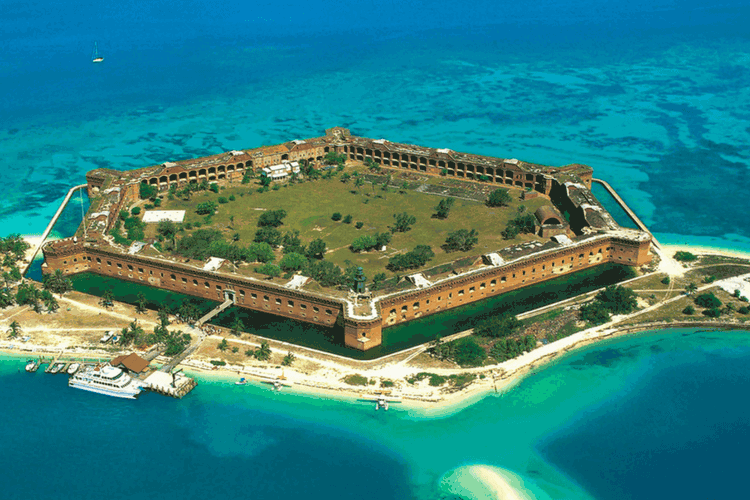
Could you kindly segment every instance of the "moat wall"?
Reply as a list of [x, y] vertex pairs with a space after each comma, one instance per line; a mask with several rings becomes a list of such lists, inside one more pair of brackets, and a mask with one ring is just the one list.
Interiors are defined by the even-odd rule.
[[431, 287], [389, 295], [379, 300], [376, 306], [380, 313], [373, 317], [360, 317], [350, 314], [344, 301], [233, 275], [212, 273], [176, 262], [125, 254], [102, 248], [87, 247], [73, 239], [61, 240], [45, 247], [45, 264], [42, 272], [49, 273], [59, 269], [68, 274], [91, 272], [220, 302], [232, 294], [238, 306], [323, 326], [344, 325], [346, 346], [365, 351], [382, 343], [382, 328], [447, 310], [560, 276], [609, 262], [637, 266], [648, 263], [652, 257], [649, 253], [650, 240], [637, 241], [609, 236], [601, 236], [573, 245], [530, 256], [508, 264], [442, 280]]

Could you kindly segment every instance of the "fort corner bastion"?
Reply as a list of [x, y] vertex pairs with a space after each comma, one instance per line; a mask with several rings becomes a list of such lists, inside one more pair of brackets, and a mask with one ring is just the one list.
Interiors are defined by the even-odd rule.
[[[589, 166], [576, 164], [555, 168], [509, 159], [503, 159], [353, 136], [348, 129], [335, 127], [321, 137], [179, 161], [128, 171], [97, 169], [86, 174], [91, 206], [74, 237], [45, 243], [43, 273], [59, 270], [66, 274], [90, 272], [212, 300], [233, 300], [236, 306], [324, 326], [343, 325], [346, 346], [365, 351], [381, 344], [384, 328], [605, 263], [641, 266], [652, 261], [650, 233], [620, 227], [590, 191], [593, 171]], [[146, 183], [165, 195], [172, 187], [205, 180], [223, 185], [240, 184], [246, 173], [293, 161], [325, 169], [324, 158], [331, 151], [345, 156], [347, 164], [374, 163], [395, 176], [405, 171], [426, 178], [432, 176], [509, 189], [512, 195], [526, 198], [543, 197], [552, 202], [535, 211], [537, 240], [478, 255], [472, 264], [438, 275], [424, 276], [417, 269], [397, 291], [360, 293], [331, 291], [319, 286], [306, 288], [302, 279], [272, 280], [239, 274], [225, 267], [193, 262], [157, 252], [144, 252], [154, 240], [128, 246], [118, 245], [110, 234], [120, 212], [139, 202], [141, 185]]]

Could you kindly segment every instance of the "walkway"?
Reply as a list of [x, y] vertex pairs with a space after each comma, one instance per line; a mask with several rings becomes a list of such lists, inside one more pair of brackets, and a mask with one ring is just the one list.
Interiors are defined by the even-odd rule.
[[29, 264], [26, 268], [22, 270], [22, 274], [25, 274], [34, 259], [43, 245], [46, 239], [56, 223], [73, 194], [77, 190], [87, 187], [87, 184], [83, 184], [72, 187], [68, 192], [66, 196], [45, 230], [42, 235], [37, 246], [34, 250], [29, 260]]
[[651, 236], [652, 240], [656, 247], [661, 248], [661, 244], [656, 239], [647, 227], [629, 207], [624, 201], [616, 192], [608, 182], [600, 179], [593, 178], [592, 181], [601, 184], [613, 197], [630, 217], [638, 226], [642, 230], [646, 232]]
[[227, 299], [217, 307], [213, 309], [197, 321], [195, 325], [199, 327], [235, 303], [233, 299]]

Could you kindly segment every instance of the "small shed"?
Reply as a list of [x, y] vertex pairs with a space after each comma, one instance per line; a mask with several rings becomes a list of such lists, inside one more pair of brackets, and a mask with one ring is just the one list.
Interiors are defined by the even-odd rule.
[[115, 358], [110, 362], [111, 366], [122, 368], [134, 373], [141, 373], [147, 370], [150, 362], [133, 353], [127, 355], [122, 355]]

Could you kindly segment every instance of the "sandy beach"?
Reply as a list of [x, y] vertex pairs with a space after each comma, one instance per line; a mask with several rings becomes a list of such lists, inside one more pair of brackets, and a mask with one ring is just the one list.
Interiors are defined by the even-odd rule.
[[458, 468], [445, 475], [442, 480], [442, 486], [447, 492], [475, 500], [529, 500], [533, 497], [526, 492], [521, 479], [504, 470], [497, 467], [482, 465], [471, 465]]

